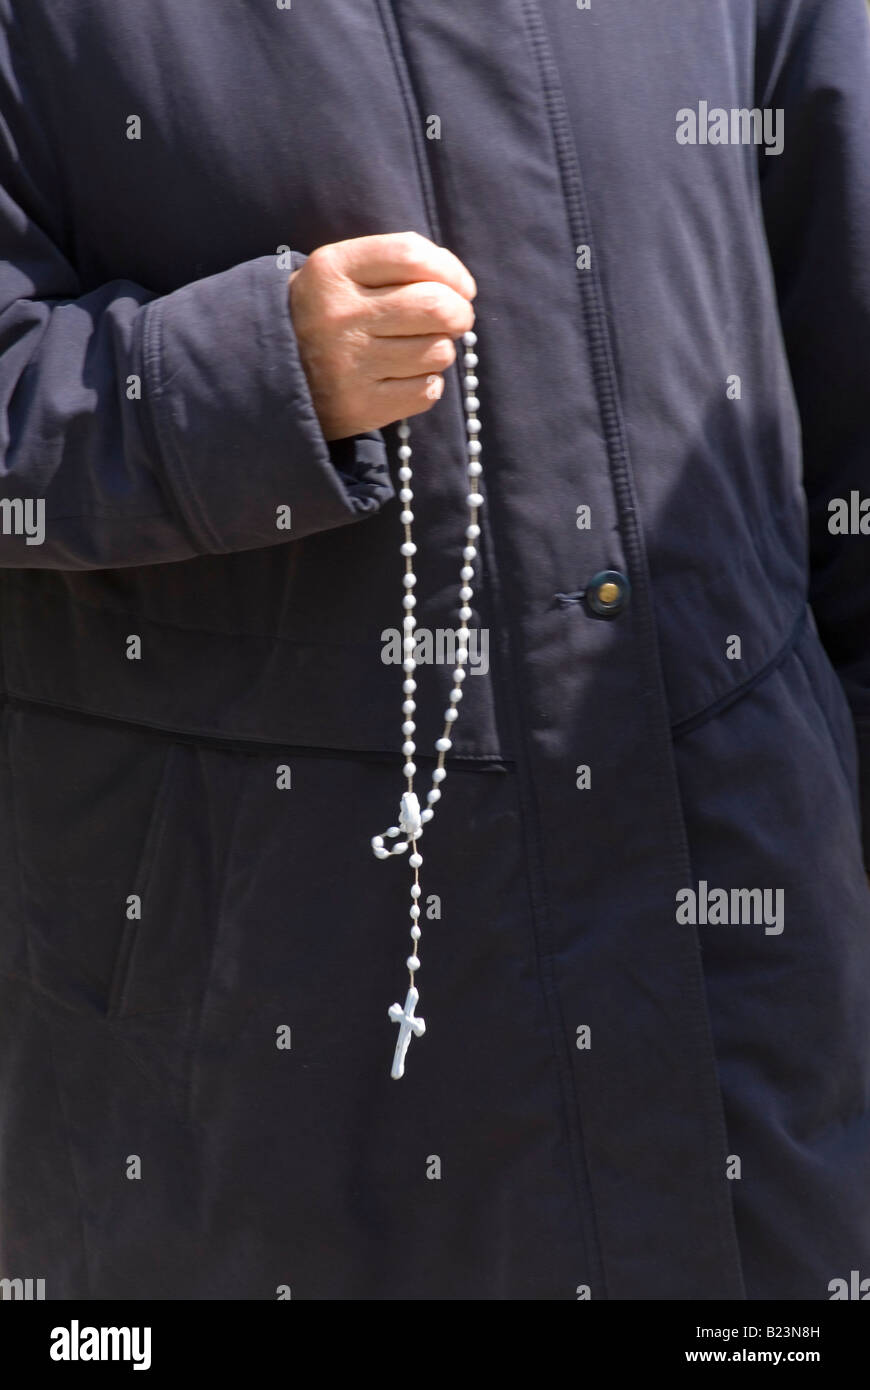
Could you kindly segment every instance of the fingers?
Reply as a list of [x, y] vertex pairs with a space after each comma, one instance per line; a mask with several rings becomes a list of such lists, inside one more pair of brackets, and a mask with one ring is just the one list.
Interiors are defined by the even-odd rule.
[[413, 231], [369, 236], [336, 243], [325, 249], [333, 255], [337, 267], [360, 286], [374, 288], [425, 281], [441, 283], [466, 299], [473, 298], [478, 291], [473, 277], [454, 254]]
[[473, 326], [475, 319], [473, 307], [468, 300], [443, 284], [423, 281], [389, 288], [360, 290], [368, 309], [367, 330], [372, 337], [414, 336], [433, 333], [452, 338], [458, 338]]
[[437, 374], [426, 374], [399, 380], [387, 380], [374, 383], [372, 389], [372, 399], [378, 417], [389, 422], [418, 414], [431, 408], [444, 392], [444, 378]]
[[316, 248], [288, 281], [288, 302], [302, 362], [319, 422], [327, 440], [348, 437], [430, 409], [444, 392], [444, 373], [456, 360], [454, 341], [473, 326], [475, 318], [471, 300], [476, 293], [475, 281], [452, 253], [412, 232], [352, 239]]
[[447, 371], [456, 360], [457, 350], [451, 338], [432, 334], [372, 339], [372, 350], [367, 364], [372, 380], [403, 379]]

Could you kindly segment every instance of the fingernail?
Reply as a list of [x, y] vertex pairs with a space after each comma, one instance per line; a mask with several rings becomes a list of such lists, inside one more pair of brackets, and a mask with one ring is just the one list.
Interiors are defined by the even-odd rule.
[[443, 378], [438, 375], [430, 375], [427, 379], [427, 384], [425, 393], [428, 399], [435, 400], [439, 399], [443, 393], [444, 383]]
[[465, 283], [466, 287], [465, 292], [465, 297], [470, 298], [474, 298], [477, 293], [477, 288], [476, 283], [473, 278], [469, 275], [466, 279]]

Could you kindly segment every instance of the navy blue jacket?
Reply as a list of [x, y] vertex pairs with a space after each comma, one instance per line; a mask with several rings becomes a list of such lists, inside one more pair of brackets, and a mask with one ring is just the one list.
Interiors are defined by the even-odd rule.
[[[830, 1298], [833, 1281], [870, 1266], [870, 565], [870, 36], [864, 0], [613, 0], [581, 10], [574, 0], [293, 0], [0, 0], [0, 722], [0, 1275], [45, 1275], [48, 1297], [296, 1298]], [[403, 1081], [389, 1079], [395, 1031], [386, 1009], [406, 988], [407, 865], [375, 861], [368, 838], [395, 819], [401, 783], [399, 667], [384, 660], [385, 630], [402, 626], [394, 427], [327, 445], [314, 412], [287, 306], [287, 276], [319, 244], [410, 228], [452, 249], [476, 276], [486, 501], [472, 626], [487, 633], [489, 659], [467, 679], [441, 806], [424, 842], [423, 1038], [412, 1041]], [[460, 370], [436, 407], [413, 422], [419, 626], [455, 629], [467, 486]], [[453, 669], [445, 660], [419, 669], [418, 765], [427, 776]], [[715, 115], [758, 109], [781, 123], [782, 147], [728, 138]], [[615, 571], [620, 603], [596, 612], [596, 575]], [[729, 922], [708, 908], [715, 889], [729, 899]], [[44, 535], [25, 529], [43, 502]]]

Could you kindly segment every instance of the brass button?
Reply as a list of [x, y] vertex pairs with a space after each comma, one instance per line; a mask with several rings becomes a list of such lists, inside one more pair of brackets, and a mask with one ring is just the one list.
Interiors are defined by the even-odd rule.
[[586, 604], [596, 616], [608, 618], [615, 617], [626, 607], [630, 593], [630, 584], [627, 576], [617, 571], [601, 571], [591, 579], [586, 590]]

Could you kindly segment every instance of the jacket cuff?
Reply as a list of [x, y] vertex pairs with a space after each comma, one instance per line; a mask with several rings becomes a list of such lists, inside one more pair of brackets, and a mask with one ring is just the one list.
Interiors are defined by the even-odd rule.
[[300, 359], [287, 298], [288, 270], [279, 268], [276, 256], [265, 256], [191, 283], [155, 300], [145, 308], [142, 331], [144, 408], [149, 411], [162, 472], [202, 553], [222, 553], [282, 543], [358, 520], [376, 511], [395, 495], [380, 430], [328, 444], [323, 436]]

